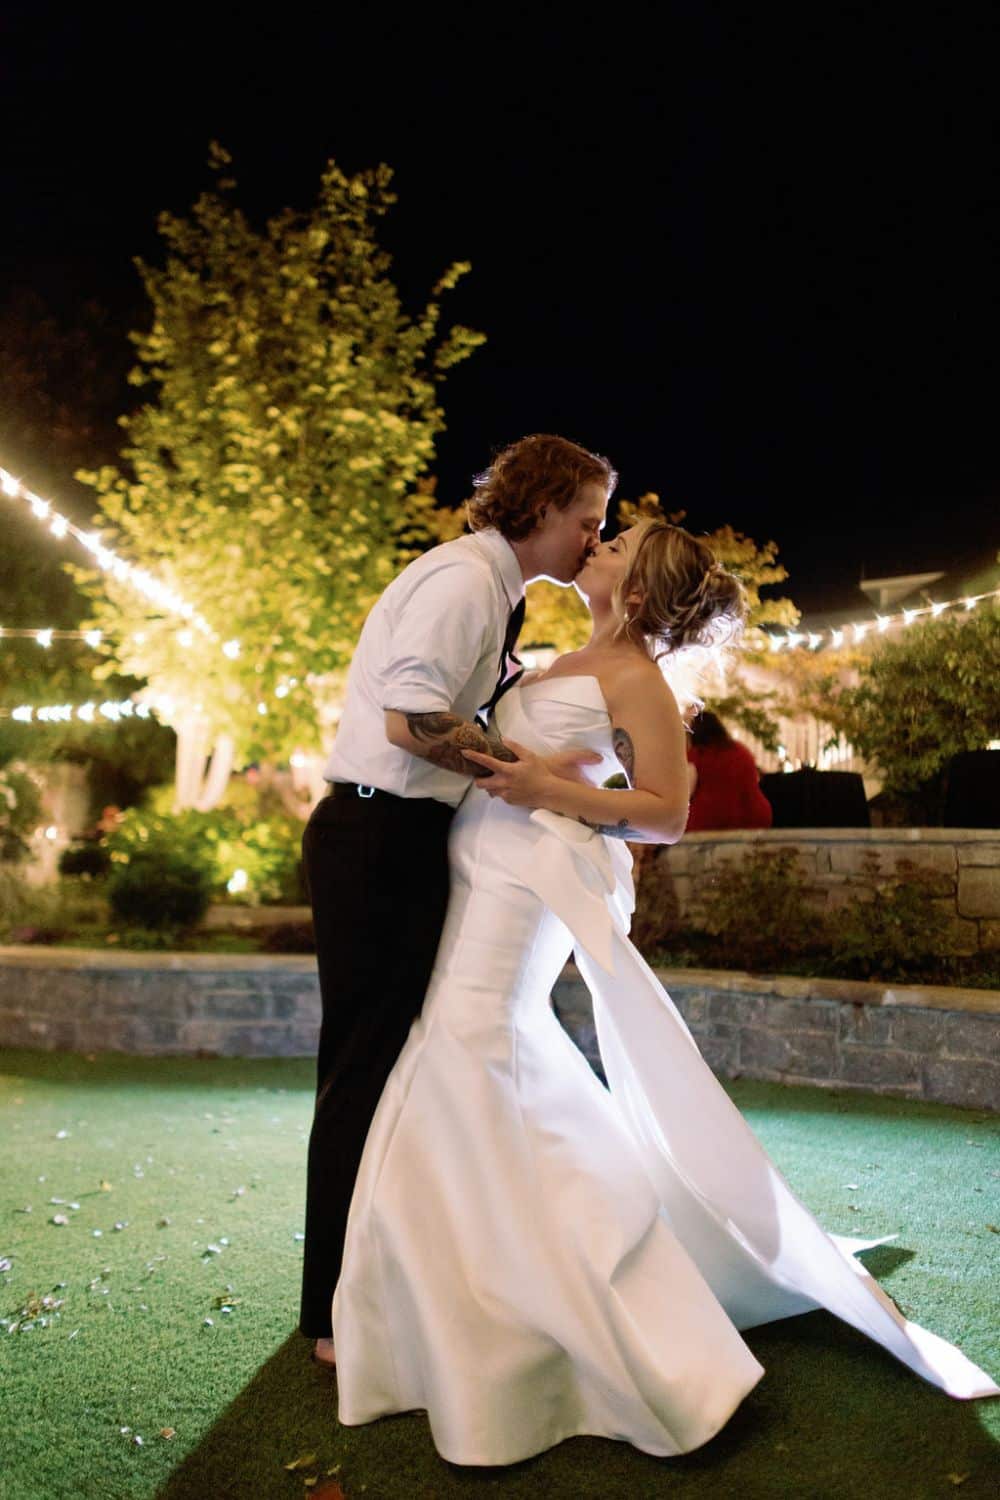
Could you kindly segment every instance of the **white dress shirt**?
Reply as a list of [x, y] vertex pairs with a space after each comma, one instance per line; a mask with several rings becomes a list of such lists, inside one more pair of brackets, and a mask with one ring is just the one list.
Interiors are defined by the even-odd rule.
[[494, 693], [509, 614], [524, 592], [523, 576], [515, 552], [500, 532], [491, 528], [465, 535], [435, 547], [411, 562], [383, 593], [367, 617], [349, 669], [343, 711], [332, 752], [324, 769], [324, 779], [369, 785], [405, 797], [431, 797], [457, 807], [472, 778], [442, 768], [391, 744], [385, 734], [384, 713], [390, 709], [413, 713], [447, 711], [469, 721]]

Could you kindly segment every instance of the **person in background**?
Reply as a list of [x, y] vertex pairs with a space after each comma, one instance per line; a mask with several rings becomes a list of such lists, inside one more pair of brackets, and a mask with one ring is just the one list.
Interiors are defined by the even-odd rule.
[[704, 709], [693, 721], [687, 753], [691, 798], [686, 832], [738, 829], [769, 828], [772, 824], [772, 807], [759, 787], [759, 774], [751, 752], [731, 736], [718, 716]]

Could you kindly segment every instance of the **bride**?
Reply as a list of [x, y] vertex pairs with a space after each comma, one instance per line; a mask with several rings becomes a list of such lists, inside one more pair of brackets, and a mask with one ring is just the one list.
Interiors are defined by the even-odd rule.
[[[626, 935], [634, 896], [626, 841], [677, 842], [687, 814], [685, 729], [657, 657], [730, 636], [742, 620], [740, 585], [681, 527], [641, 522], [598, 548], [575, 581], [594, 618], [590, 644], [517, 683], [497, 704], [496, 727], [516, 762], [465, 752], [492, 775], [471, 786], [450, 828], [450, 905], [428, 994], [385, 1088], [368, 1134], [350, 1209], [342, 1268], [333, 1303], [340, 1422], [354, 1426], [393, 1412], [425, 1409], [438, 1453], [455, 1464], [505, 1466], [581, 1433], [623, 1440], [654, 1456], [684, 1454], [711, 1439], [765, 1373], [739, 1331], [824, 1306], [953, 1397], [1000, 1395], [1000, 1387], [949, 1343], [907, 1320], [853, 1255], [873, 1242], [828, 1235], [795, 1196], [703, 1060], [681, 1016]], [[591, 992], [608, 1089], [601, 1084], [552, 1013], [550, 992], [571, 952]], [[545, 758], [570, 750], [589, 753], [585, 782], [555, 776]], [[610, 791], [601, 784], [624, 768], [630, 790]]]

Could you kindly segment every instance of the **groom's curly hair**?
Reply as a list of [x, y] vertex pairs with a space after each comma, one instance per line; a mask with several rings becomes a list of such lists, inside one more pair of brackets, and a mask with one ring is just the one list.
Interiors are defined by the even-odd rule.
[[474, 478], [476, 493], [466, 501], [468, 522], [473, 531], [493, 526], [510, 541], [523, 540], [536, 529], [549, 505], [564, 511], [574, 501], [582, 484], [596, 481], [604, 487], [609, 498], [617, 483], [618, 475], [608, 460], [563, 437], [547, 434], [535, 434], [520, 439], [500, 451], [486, 470]]

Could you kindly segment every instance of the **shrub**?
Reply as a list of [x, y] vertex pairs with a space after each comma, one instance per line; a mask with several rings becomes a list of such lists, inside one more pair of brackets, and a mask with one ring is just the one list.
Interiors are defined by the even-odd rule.
[[152, 848], [166, 848], [204, 871], [213, 897], [228, 899], [227, 885], [237, 870], [244, 870], [247, 882], [241, 894], [245, 900], [265, 903], [300, 901], [303, 893], [300, 851], [302, 824], [291, 817], [256, 817], [242, 809], [225, 807], [208, 812], [189, 810], [178, 814], [130, 808], [106, 841], [113, 865], [124, 864]]
[[150, 844], [142, 851], [115, 865], [108, 883], [108, 898], [113, 912], [123, 922], [131, 926], [159, 930], [181, 930], [194, 926], [204, 915], [211, 898], [210, 878], [204, 865], [189, 855], [162, 844]]
[[939, 878], [907, 859], [899, 860], [891, 877], [881, 875], [879, 857], [871, 851], [864, 856], [862, 879], [869, 888], [853, 892], [839, 914], [833, 945], [833, 960], [838, 973], [846, 977], [877, 978], [900, 977], [945, 962], [954, 954], [955, 945], [947, 914], [934, 898], [939, 894]]
[[0, 861], [17, 861], [26, 858], [30, 851], [28, 839], [41, 820], [42, 814], [42, 802], [39, 784], [26, 765], [13, 763], [0, 770]]
[[63, 850], [58, 862], [59, 874], [66, 876], [101, 877], [107, 874], [111, 866], [111, 856], [105, 844], [93, 839], [76, 841], [70, 844]]
[[713, 874], [707, 889], [694, 911], [695, 926], [715, 938], [717, 945], [725, 949], [729, 965], [754, 969], [781, 967], [782, 962], [818, 949], [826, 936], [825, 919], [809, 905], [797, 865], [796, 852], [789, 848], [770, 849], [754, 848], [739, 865], [728, 865]]
[[23, 943], [49, 943], [64, 940], [79, 931], [101, 927], [107, 920], [107, 905], [99, 889], [75, 880], [65, 880], [42, 886], [31, 885], [21, 878], [14, 867], [0, 865], [0, 941]]

